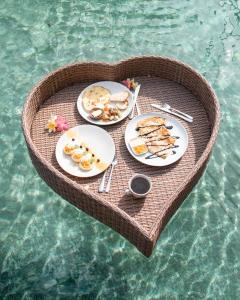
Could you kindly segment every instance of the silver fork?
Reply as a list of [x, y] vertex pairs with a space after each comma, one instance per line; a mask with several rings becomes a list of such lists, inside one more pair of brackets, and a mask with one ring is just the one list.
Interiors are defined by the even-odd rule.
[[117, 164], [117, 160], [116, 156], [115, 156], [113, 161], [111, 165], [111, 168], [109, 177], [105, 191], [107, 193], [109, 192], [111, 184], [112, 176], [112, 175], [114, 168]]
[[99, 191], [98, 189], [99, 193], [101, 193], [105, 191], [105, 185], [106, 177], [108, 169], [109, 168], [107, 168], [104, 173], [103, 178], [102, 176], [101, 182], [99, 186]]
[[168, 104], [167, 103], [163, 103], [162, 105], [161, 103], [162, 108], [164, 108], [177, 113], [182, 115], [192, 120], [193, 120], [193, 117], [185, 113], [183, 113], [183, 112], [173, 108]]

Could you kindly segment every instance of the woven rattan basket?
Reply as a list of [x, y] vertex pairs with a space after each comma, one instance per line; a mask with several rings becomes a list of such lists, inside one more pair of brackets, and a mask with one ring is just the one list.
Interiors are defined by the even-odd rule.
[[[114, 64], [110, 64], [94, 62], [84, 63], [76, 63], [59, 69], [49, 74], [34, 87], [27, 98], [22, 115], [22, 126], [31, 159], [39, 174], [53, 190], [75, 206], [117, 231], [131, 242], [146, 256], [150, 256], [161, 231], [200, 178], [205, 168], [218, 132], [220, 117], [219, 105], [215, 93], [205, 79], [190, 67], [183, 63], [172, 59], [161, 57], [137, 57]], [[114, 181], [109, 194], [101, 194], [97, 193], [102, 174], [89, 179], [77, 178], [67, 174], [59, 166], [55, 158], [55, 147], [61, 133], [49, 135], [44, 128], [51, 113], [62, 115], [66, 117], [71, 127], [86, 123], [78, 113], [76, 106], [77, 97], [84, 88], [91, 83], [102, 80], [120, 81], [133, 76], [142, 86], [138, 100], [142, 112], [154, 111], [150, 103], [166, 102], [175, 107], [193, 116], [194, 122], [190, 124], [179, 119], [188, 132], [189, 140], [188, 150], [179, 162], [167, 167], [159, 168], [146, 166], [133, 159], [124, 145], [124, 131], [129, 120], [126, 119], [117, 124], [104, 127], [112, 136], [115, 142], [118, 160], [118, 164], [114, 172]], [[124, 194], [128, 180], [135, 173], [143, 173], [152, 178], [153, 188], [151, 192], [145, 199], [138, 200]]]

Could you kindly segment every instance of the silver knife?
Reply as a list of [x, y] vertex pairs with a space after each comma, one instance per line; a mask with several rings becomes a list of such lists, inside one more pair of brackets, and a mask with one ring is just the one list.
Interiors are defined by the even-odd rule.
[[193, 122], [193, 119], [191, 119], [179, 114], [168, 109], [163, 108], [161, 105], [153, 104], [151, 104], [151, 106], [160, 110], [168, 113], [179, 117], [188, 122], [191, 123]]
[[137, 99], [140, 89], [141, 85], [139, 84], [136, 88], [134, 94], [133, 104], [131, 112], [129, 116], [129, 117], [131, 120], [134, 116], [134, 108], [136, 104]]

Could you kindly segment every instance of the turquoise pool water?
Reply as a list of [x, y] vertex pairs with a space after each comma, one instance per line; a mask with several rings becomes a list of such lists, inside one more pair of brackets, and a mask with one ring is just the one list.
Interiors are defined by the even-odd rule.
[[[240, 293], [240, 223], [240, 153], [239, 149], [240, 57], [240, 1], [186, 1], [136, 1], [106, 1], [102, 0], [76, 1], [25, 1], [1, 0], [0, 5], [0, 200], [0, 299], [240, 299]], [[147, 259], [118, 234], [71, 206], [52, 191], [38, 176], [29, 159], [20, 126], [20, 117], [25, 97], [32, 85], [48, 72], [64, 64], [80, 60], [99, 60], [111, 62], [131, 56], [143, 54], [165, 55], [180, 59], [196, 68], [208, 79], [217, 92], [221, 105], [223, 122], [214, 152], [204, 176], [165, 229], [151, 258]]]

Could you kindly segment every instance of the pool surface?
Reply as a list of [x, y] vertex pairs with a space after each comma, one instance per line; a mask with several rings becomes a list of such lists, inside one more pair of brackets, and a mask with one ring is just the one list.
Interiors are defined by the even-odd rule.
[[[122, 1], [86, 0], [76, 1], [26, 1], [1, 0], [0, 5], [0, 299], [152, 299], [240, 299], [240, 141], [240, 1], [186, 1], [156, 1]], [[221, 104], [222, 118], [220, 133], [207, 169], [203, 177], [164, 230], [151, 257], [147, 259], [128, 242], [115, 232], [67, 203], [56, 194], [40, 179], [30, 161], [21, 130], [21, 111], [26, 96], [33, 85], [47, 73], [65, 64], [81, 60], [97, 60], [113, 62], [133, 56], [144, 55], [163, 55], [177, 58], [189, 64], [205, 76], [215, 89]]]

